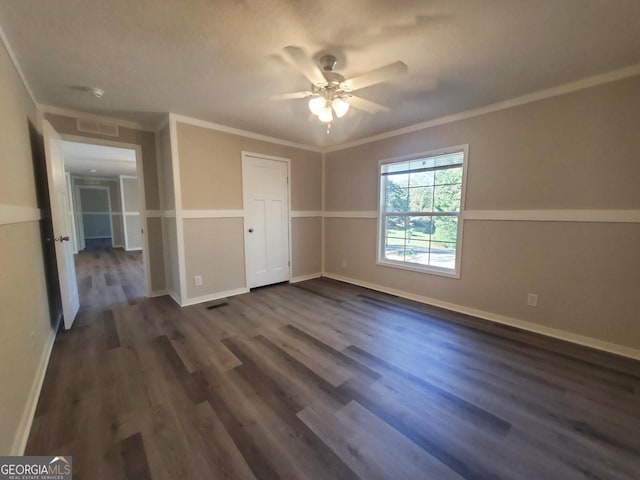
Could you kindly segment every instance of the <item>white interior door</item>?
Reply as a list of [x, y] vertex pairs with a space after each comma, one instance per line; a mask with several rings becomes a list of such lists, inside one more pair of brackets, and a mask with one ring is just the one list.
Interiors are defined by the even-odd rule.
[[243, 198], [245, 213], [245, 257], [248, 287], [251, 288], [290, 280], [289, 257], [289, 209], [288, 186], [288, 162], [243, 154]]
[[43, 128], [50, 202], [54, 237], [56, 257], [62, 301], [64, 323], [65, 329], [69, 329], [73, 323], [79, 308], [79, 299], [72, 245], [70, 241], [72, 230], [70, 213], [70, 203], [67, 190], [63, 156], [61, 148], [61, 138], [46, 119], [43, 123]]

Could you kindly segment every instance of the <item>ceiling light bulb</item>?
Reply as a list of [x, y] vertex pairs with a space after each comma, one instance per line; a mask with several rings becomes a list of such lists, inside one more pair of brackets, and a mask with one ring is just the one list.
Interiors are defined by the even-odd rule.
[[325, 100], [323, 97], [319, 96], [315, 96], [309, 100], [309, 108], [312, 113], [319, 116], [325, 107]]
[[340, 118], [344, 116], [347, 112], [348, 111], [350, 106], [349, 103], [344, 100], [340, 98], [338, 98], [333, 101], [332, 106], [335, 112], [337, 117]]
[[333, 119], [333, 115], [332, 110], [330, 106], [326, 106], [320, 113], [318, 116], [319, 120], [323, 122], [328, 123], [332, 121]]

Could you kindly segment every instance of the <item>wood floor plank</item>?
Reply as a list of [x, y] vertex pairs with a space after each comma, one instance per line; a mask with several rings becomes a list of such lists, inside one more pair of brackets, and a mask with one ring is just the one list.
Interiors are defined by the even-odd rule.
[[261, 480], [279, 479], [279, 477], [269, 459], [259, 447], [259, 438], [251, 433], [252, 429], [249, 422], [242, 418], [237, 412], [243, 405], [242, 399], [239, 400], [237, 395], [233, 395], [238, 389], [232, 387], [227, 379], [212, 368], [193, 373], [192, 375], [195, 381], [208, 390], [208, 401], [245, 460], [256, 477]]
[[139, 432], [121, 441], [120, 451], [123, 459], [126, 476], [130, 480], [151, 480], [151, 476], [146, 453], [142, 436]]
[[299, 417], [328, 444], [364, 479], [380, 480], [394, 478], [410, 479], [419, 478], [456, 479], [463, 478], [374, 415], [355, 402], [351, 402], [335, 414], [320, 415], [314, 408], [308, 408], [299, 413]]
[[352, 345], [349, 349], [357, 352], [359, 356], [365, 357], [381, 370], [387, 372], [391, 372], [400, 376], [406, 379], [413, 385], [418, 387], [435, 402], [442, 402], [447, 404], [451, 408], [456, 410], [460, 417], [476, 425], [480, 425], [485, 428], [503, 435], [507, 434], [511, 427], [510, 423], [498, 417], [492, 413], [477, 406], [435, 385], [392, 364], [374, 356]]
[[198, 422], [195, 426], [202, 440], [210, 461], [215, 463], [223, 478], [257, 480], [254, 474], [234, 442], [217, 415], [212, 408], [210, 402], [203, 402], [197, 405], [196, 412]]
[[[322, 479], [326, 478], [339, 479], [357, 479], [358, 477], [352, 469], [332, 450], [307, 427], [296, 415], [302, 406], [296, 403], [293, 398], [281, 390], [276, 382], [272, 381], [268, 376], [263, 374], [254, 362], [243, 361], [243, 365], [233, 370], [255, 391], [270, 413], [280, 419], [283, 431], [280, 439], [295, 438], [296, 442], [288, 446], [289, 450], [295, 451], [296, 462], [303, 466], [305, 477], [311, 479]], [[241, 356], [239, 347], [236, 355]], [[234, 342], [234, 348], [240, 346]]]

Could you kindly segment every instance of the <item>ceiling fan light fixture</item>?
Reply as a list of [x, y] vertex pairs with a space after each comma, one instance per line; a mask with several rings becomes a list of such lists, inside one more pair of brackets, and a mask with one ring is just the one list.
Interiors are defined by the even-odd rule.
[[326, 106], [320, 113], [318, 116], [319, 120], [322, 122], [328, 123], [333, 121], [333, 114], [332, 109], [330, 106]]
[[306, 54], [302, 48], [290, 45], [283, 48], [284, 57], [290, 61], [293, 65], [310, 83], [310, 89], [303, 91], [274, 96], [278, 99], [305, 99], [311, 112], [317, 117], [319, 121], [327, 124], [327, 134], [334, 119], [344, 117], [350, 109], [352, 101], [353, 107], [371, 114], [390, 110], [390, 109], [352, 93], [370, 86], [386, 82], [397, 76], [408, 74], [408, 67], [403, 61], [397, 61], [369, 71], [348, 79], [334, 70], [337, 60], [335, 56], [328, 54], [322, 56], [318, 62]]
[[348, 102], [341, 98], [337, 98], [333, 101], [332, 105], [334, 112], [335, 110], [336, 115], [338, 118], [342, 118], [348, 111], [350, 106]]
[[320, 115], [325, 108], [326, 104], [325, 99], [320, 96], [313, 96], [309, 101], [308, 105], [311, 112], [315, 115]]

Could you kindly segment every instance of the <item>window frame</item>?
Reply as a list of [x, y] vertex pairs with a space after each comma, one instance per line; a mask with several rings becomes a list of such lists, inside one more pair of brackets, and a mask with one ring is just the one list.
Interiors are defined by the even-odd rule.
[[[376, 257], [376, 264], [382, 266], [389, 267], [457, 279], [461, 278], [461, 266], [466, 187], [469, 153], [469, 144], [465, 144], [385, 159], [378, 161], [378, 227]], [[460, 200], [460, 208], [457, 216], [458, 220], [457, 230], [455, 267], [453, 270], [441, 267], [425, 265], [404, 261], [385, 259], [385, 235], [386, 215], [385, 206], [386, 200], [383, 188], [383, 182], [382, 167], [386, 165], [442, 155], [463, 152], [462, 169], [462, 176]]]

